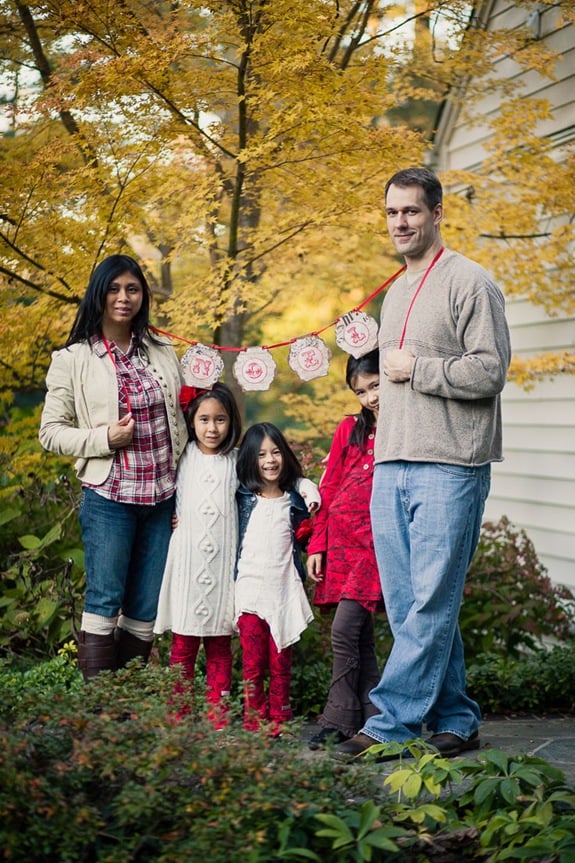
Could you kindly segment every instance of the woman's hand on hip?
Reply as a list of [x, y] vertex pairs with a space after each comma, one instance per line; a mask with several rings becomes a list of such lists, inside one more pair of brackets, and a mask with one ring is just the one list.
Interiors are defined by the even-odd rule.
[[120, 449], [125, 447], [131, 443], [133, 437], [133, 433], [135, 422], [130, 412], [116, 422], [111, 424], [108, 428], [108, 441], [110, 449]]

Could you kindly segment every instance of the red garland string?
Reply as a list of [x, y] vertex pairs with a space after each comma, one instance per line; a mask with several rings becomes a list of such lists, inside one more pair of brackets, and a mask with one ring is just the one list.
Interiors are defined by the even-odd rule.
[[425, 271], [412, 298], [408, 308], [398, 346], [401, 351], [403, 347], [408, 323], [414, 304], [431, 270], [435, 265], [441, 256], [444, 250], [442, 246]]
[[[406, 266], [404, 265], [390, 277], [377, 289], [356, 307], [351, 311], [359, 311], [367, 305], [384, 290], [392, 284], [405, 270]], [[199, 344], [198, 340], [190, 340], [172, 333], [150, 325], [150, 330], [157, 334], [181, 341], [192, 346]], [[224, 346], [213, 344], [209, 347], [219, 351], [226, 351], [239, 353], [247, 350], [247, 347], [240, 347]], [[265, 350], [270, 350], [291, 345], [301, 336], [286, 341], [261, 347]], [[339, 319], [334, 320], [320, 329], [310, 333], [307, 335], [317, 336], [336, 325]]]

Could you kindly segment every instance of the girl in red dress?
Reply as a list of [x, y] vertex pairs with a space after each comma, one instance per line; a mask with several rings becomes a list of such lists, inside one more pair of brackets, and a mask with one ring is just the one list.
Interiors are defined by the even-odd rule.
[[308, 741], [311, 749], [323, 748], [328, 742], [335, 745], [355, 735], [370, 716], [377, 712], [369, 699], [369, 692], [379, 682], [380, 672], [375, 651], [373, 612], [384, 608], [371, 531], [370, 504], [374, 463], [374, 441], [379, 402], [379, 352], [375, 350], [359, 358], [349, 357], [346, 372], [346, 381], [361, 403], [361, 413], [345, 418], [336, 428], [320, 487], [322, 506], [314, 518], [313, 533], [308, 546], [307, 568], [309, 576], [316, 584], [314, 604], [326, 610], [335, 607], [331, 636], [333, 658], [332, 675], [327, 702], [318, 723], [321, 729]]

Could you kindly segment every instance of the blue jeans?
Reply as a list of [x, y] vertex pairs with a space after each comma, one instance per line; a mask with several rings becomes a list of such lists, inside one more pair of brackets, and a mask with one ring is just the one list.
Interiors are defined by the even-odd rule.
[[481, 716], [479, 705], [467, 696], [463, 648], [458, 621], [466, 573], [477, 544], [484, 508], [490, 485], [491, 466], [471, 467], [434, 463], [391, 462], [376, 464], [370, 505], [374, 543], [386, 609], [394, 641], [379, 684], [370, 692], [370, 699], [380, 712], [367, 720], [362, 731], [380, 742], [400, 741], [421, 737], [423, 722], [432, 733], [450, 732], [466, 740], [479, 728]]
[[121, 610], [125, 616], [141, 621], [151, 621], [156, 619], [159, 594], [172, 530], [171, 519], [174, 507], [174, 497], [153, 506], [148, 506], [118, 503], [105, 498], [88, 488], [83, 488], [79, 516], [82, 532], [86, 577], [85, 611], [106, 617], [115, 617]]

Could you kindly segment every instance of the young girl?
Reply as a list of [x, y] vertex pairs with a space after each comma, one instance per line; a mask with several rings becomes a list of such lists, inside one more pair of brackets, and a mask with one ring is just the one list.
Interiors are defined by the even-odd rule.
[[380, 581], [374, 552], [370, 518], [370, 504], [374, 464], [374, 441], [379, 401], [379, 354], [375, 350], [358, 359], [350, 357], [347, 364], [346, 381], [361, 403], [360, 415], [346, 417], [336, 429], [320, 488], [323, 504], [314, 522], [312, 535], [308, 548], [307, 571], [316, 586], [314, 603], [323, 609], [336, 608], [331, 631], [333, 662], [328, 701], [318, 722], [322, 729], [308, 742], [311, 749], [323, 748], [328, 742], [340, 743], [356, 734], [369, 716], [377, 712], [369, 700], [369, 692], [380, 680], [374, 642], [373, 611], [383, 607]]
[[[314, 616], [302, 584], [306, 575], [299, 555], [309, 517], [305, 502], [295, 486], [302, 475], [302, 468], [281, 432], [272, 424], [266, 422], [253, 425], [247, 432], [239, 450], [237, 468], [240, 487], [237, 493], [239, 517], [239, 541], [235, 595], [235, 612], [242, 651], [244, 694], [244, 729], [256, 731], [262, 721], [271, 720], [273, 735], [280, 734], [281, 723], [292, 718], [290, 699], [292, 644], [296, 642]], [[263, 682], [269, 671], [269, 688], [267, 700]]]
[[191, 684], [200, 644], [203, 640], [206, 659], [207, 700], [210, 706], [209, 715], [217, 729], [227, 724], [225, 700], [231, 689], [232, 665], [231, 639], [234, 620], [234, 571], [237, 542], [237, 511], [235, 501], [237, 485], [236, 465], [237, 445], [241, 432], [240, 415], [232, 393], [225, 384], [215, 383], [209, 391], [183, 387], [181, 401], [186, 413], [190, 439], [180, 463], [177, 478], [176, 508], [177, 524], [172, 534], [160, 596], [155, 630], [158, 634], [170, 629], [173, 634], [170, 665], [181, 664], [184, 676]]

